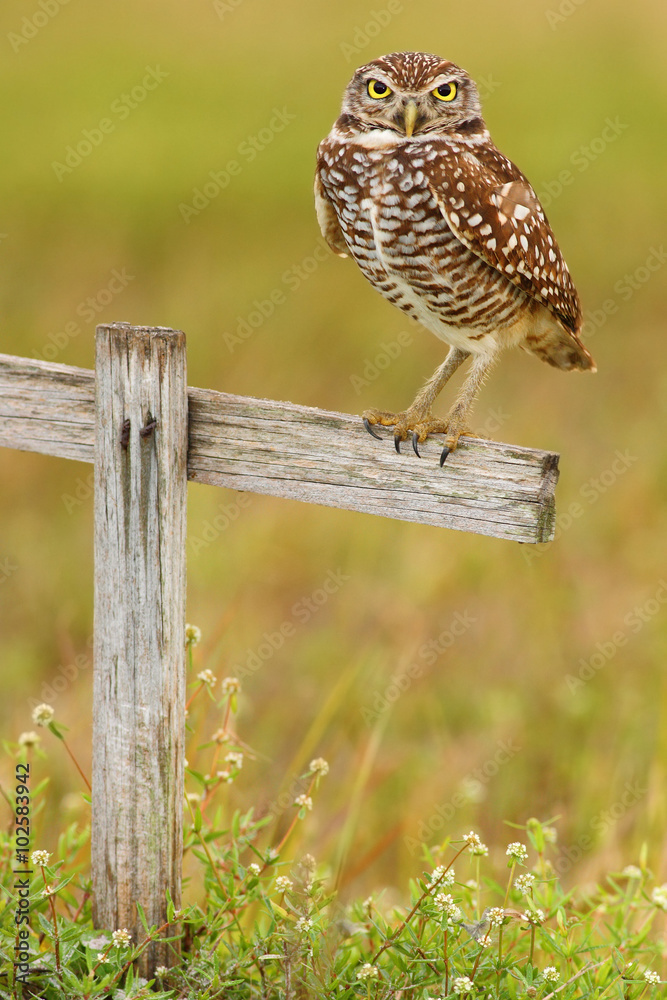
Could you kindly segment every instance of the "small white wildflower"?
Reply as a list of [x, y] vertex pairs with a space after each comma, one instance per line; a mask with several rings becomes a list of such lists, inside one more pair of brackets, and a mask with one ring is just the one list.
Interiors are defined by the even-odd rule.
[[275, 881], [275, 885], [278, 890], [283, 892], [291, 890], [293, 887], [293, 883], [291, 879], [285, 876], [278, 876]]
[[560, 978], [560, 974], [556, 967], [552, 966], [547, 966], [543, 971], [542, 975], [543, 979], [546, 983], [553, 984], [557, 983]]
[[526, 846], [519, 842], [514, 842], [509, 844], [506, 850], [506, 855], [510, 858], [512, 862], [521, 863], [527, 859], [528, 853]]
[[667, 883], [664, 883], [662, 886], [654, 888], [651, 895], [652, 902], [660, 909], [667, 911]]
[[31, 862], [34, 866], [41, 867], [47, 866], [50, 857], [50, 853], [44, 850], [37, 850], [32, 852], [31, 858]]
[[536, 877], [530, 873], [524, 873], [516, 877], [514, 883], [514, 887], [523, 895], [528, 895], [532, 889]]
[[203, 683], [210, 686], [214, 685], [217, 681], [216, 677], [210, 669], [206, 669], [197, 673], [197, 679]]
[[221, 689], [223, 696], [230, 695], [240, 692], [241, 688], [240, 679], [233, 677], [225, 677], [221, 683]]
[[462, 995], [473, 990], [474, 984], [472, 980], [466, 976], [454, 978], [452, 985], [453, 992], [458, 995]]
[[226, 763], [230, 764], [232, 768], [241, 769], [243, 764], [243, 753], [239, 752], [231, 751], [226, 754], [225, 759]]
[[296, 922], [295, 926], [297, 931], [301, 933], [305, 933], [312, 929], [313, 925], [313, 921], [309, 918], [304, 917], [300, 917]]
[[549, 826], [542, 826], [542, 832], [545, 842], [549, 844], [556, 844], [557, 840], [557, 831], [555, 827]]
[[464, 835], [463, 839], [470, 849], [471, 854], [478, 856], [488, 856], [488, 848], [481, 840], [478, 834], [471, 830], [468, 834]]
[[541, 925], [545, 919], [544, 911], [538, 908], [537, 909], [525, 911], [522, 917], [523, 920], [533, 925]]
[[17, 741], [20, 746], [31, 747], [40, 742], [41, 738], [35, 731], [27, 731], [20, 734]]
[[295, 798], [294, 805], [307, 810], [312, 810], [313, 806], [313, 802], [311, 797], [305, 794], [301, 794]]
[[312, 760], [309, 765], [309, 772], [324, 776], [329, 772], [329, 763], [321, 757], [319, 757]]
[[626, 877], [632, 879], [636, 879], [638, 880], [642, 878], [642, 873], [641, 869], [637, 866], [633, 865], [627, 865], [623, 870], [621, 874]]
[[186, 794], [186, 798], [187, 802], [193, 805], [199, 804], [202, 800], [201, 793], [190, 792]]
[[492, 907], [484, 912], [492, 927], [500, 926], [503, 922], [505, 918], [505, 911], [503, 907]]
[[216, 776], [219, 780], [224, 782], [229, 783], [233, 782], [234, 776], [231, 771], [226, 769], [216, 771]]
[[185, 645], [196, 646], [201, 640], [201, 630], [196, 625], [186, 624], [185, 629]]
[[213, 733], [212, 737], [213, 741], [219, 743], [223, 743], [228, 742], [230, 738], [228, 733], [226, 729], [220, 728]]
[[112, 936], [113, 943], [118, 949], [129, 945], [131, 941], [131, 937], [130, 932], [125, 928], [114, 930]]
[[461, 911], [455, 903], [451, 894], [447, 894], [440, 892], [435, 896], [433, 901], [436, 908], [440, 912], [445, 913], [450, 921], [455, 922], [461, 919]]
[[39, 726], [47, 726], [52, 720], [55, 714], [53, 707], [47, 704], [43, 703], [37, 706], [36, 706], [32, 713], [32, 720]]
[[46, 885], [41, 892], [41, 896], [48, 897], [54, 894], [56, 890], [50, 885]]
[[259, 865], [255, 863], [250, 863], [247, 870], [253, 877], [258, 877], [261, 873], [261, 869]]
[[97, 955], [97, 961], [100, 962], [104, 961], [106, 958], [106, 954], [103, 952], [98, 952]]
[[440, 887], [444, 888], [449, 887], [455, 883], [455, 873], [453, 867], [445, 870], [444, 866], [438, 866], [430, 873], [430, 885], [432, 886], [437, 883]]
[[651, 970], [646, 969], [644, 973], [644, 978], [647, 983], [651, 985], [658, 985], [661, 981], [659, 974]]
[[356, 976], [357, 980], [377, 979], [379, 976], [379, 971], [377, 967], [370, 963], [366, 963], [357, 970]]
[[165, 966], [161, 965], [155, 968], [155, 975], [159, 978], [161, 978], [168, 974], [169, 969]]
[[476, 892], [478, 888], [478, 882], [474, 879], [469, 879], [465, 882], [465, 886], [472, 892]]

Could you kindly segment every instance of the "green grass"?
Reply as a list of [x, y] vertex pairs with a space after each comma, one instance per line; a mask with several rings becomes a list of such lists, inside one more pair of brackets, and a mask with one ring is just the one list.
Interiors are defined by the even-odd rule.
[[[638, 999], [657, 996], [663, 967], [667, 893], [648, 866], [646, 849], [624, 870], [607, 874], [599, 885], [562, 886], [560, 875], [570, 870], [569, 857], [559, 844], [556, 824], [531, 818], [522, 826], [509, 825], [503, 841], [489, 846], [455, 822], [419, 847], [408, 886], [379, 888], [367, 899], [346, 898], [338, 891], [343, 871], [306, 853], [307, 829], [322, 811], [321, 793], [331, 779], [328, 762], [316, 756], [271, 808], [236, 809], [249, 767], [262, 762], [237, 731], [236, 711], [243, 696], [236, 679], [224, 678], [221, 691], [211, 670], [194, 675], [191, 642], [188, 757], [184, 842], [184, 893], [180, 910], [168, 899], [163, 925], [148, 927], [139, 902], [137, 929], [94, 927], [87, 857], [89, 830], [86, 820], [61, 824], [53, 857], [41, 848], [30, 854], [29, 896], [19, 903], [19, 859], [12, 831], [0, 834], [2, 895], [0, 929], [0, 998], [11, 1000], [33, 996], [51, 1000], [156, 997], [195, 1000], [259, 997], [365, 998], [486, 996], [504, 1000], [531, 997]], [[33, 774], [46, 757], [33, 737], [18, 747], [4, 747], [13, 764], [29, 764]], [[45, 782], [32, 793], [33, 845], [42, 845], [45, 832]], [[136, 963], [152, 942], [166, 942], [164, 965], [148, 968], [148, 979], [138, 974]], [[207, 718], [206, 693], [223, 721], [215, 736], [198, 745]], [[63, 742], [62, 730], [43, 708], [36, 717]], [[362, 791], [370, 774], [366, 770], [355, 788]]]

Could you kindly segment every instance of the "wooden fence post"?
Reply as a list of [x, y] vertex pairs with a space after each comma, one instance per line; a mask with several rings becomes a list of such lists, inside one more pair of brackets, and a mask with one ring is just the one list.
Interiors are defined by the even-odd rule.
[[[97, 328], [95, 384], [95, 575], [92, 857], [95, 925], [105, 929], [128, 928], [135, 944], [145, 937], [135, 904], [140, 900], [149, 925], [166, 923], [166, 890], [180, 907], [184, 770], [185, 653], [184, 644], [188, 401], [187, 396], [185, 337], [180, 331], [115, 324]], [[173, 953], [170, 945], [150, 944], [141, 958], [138, 971], [149, 976], [159, 964], [170, 966]]]

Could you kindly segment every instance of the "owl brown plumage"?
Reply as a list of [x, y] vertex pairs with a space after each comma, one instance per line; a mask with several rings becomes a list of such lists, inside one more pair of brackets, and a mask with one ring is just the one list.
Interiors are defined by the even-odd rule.
[[[477, 391], [499, 352], [505, 347], [520, 346], [560, 369], [596, 370], [592, 359], [580, 339], [582, 319], [579, 298], [565, 262], [535, 192], [520, 170], [494, 146], [482, 117], [478, 91], [472, 79], [457, 65], [429, 53], [404, 52], [387, 55], [358, 69], [346, 90], [341, 115], [319, 148], [315, 187], [317, 215], [324, 237], [335, 252], [353, 257], [369, 281], [388, 299], [450, 345], [449, 354], [407, 411], [398, 414], [374, 410], [364, 411], [365, 426], [375, 437], [374, 424], [393, 426], [397, 450], [410, 431], [415, 452], [429, 433], [443, 432], [447, 435], [441, 461], [455, 448]], [[430, 408], [443, 385], [471, 354], [471, 372], [446, 420], [435, 419]]]

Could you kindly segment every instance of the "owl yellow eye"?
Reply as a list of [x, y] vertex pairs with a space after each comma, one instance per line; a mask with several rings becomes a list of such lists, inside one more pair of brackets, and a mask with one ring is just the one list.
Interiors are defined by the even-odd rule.
[[454, 100], [457, 94], [457, 87], [455, 83], [446, 83], [433, 90], [432, 93], [438, 100], [445, 102], [450, 102]]
[[390, 88], [384, 83], [378, 80], [370, 80], [368, 83], [368, 92], [369, 96], [375, 99], [380, 99], [388, 97], [392, 92]]

